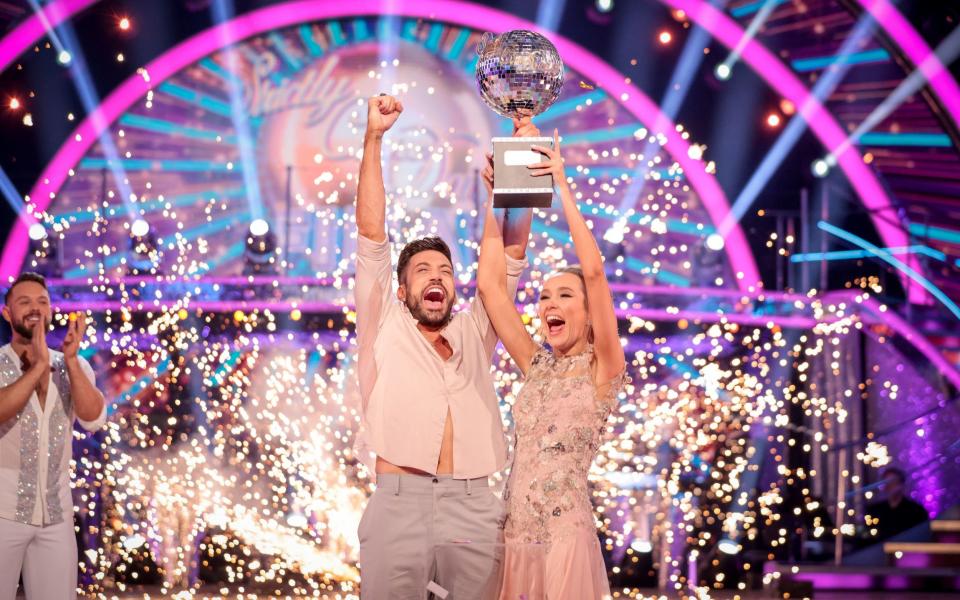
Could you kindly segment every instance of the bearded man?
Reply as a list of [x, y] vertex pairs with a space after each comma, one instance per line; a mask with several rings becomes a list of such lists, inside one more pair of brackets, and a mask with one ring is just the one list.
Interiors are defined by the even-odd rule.
[[24, 273], [13, 282], [6, 293], [2, 313], [12, 328], [12, 342], [0, 348], [0, 600], [14, 600], [22, 573], [27, 600], [72, 599], [77, 598], [78, 553], [74, 528], [74, 509], [70, 487], [70, 464], [74, 424], [77, 420], [88, 431], [97, 431], [107, 418], [104, 397], [97, 389], [92, 367], [78, 352], [87, 329], [85, 316], [71, 317], [61, 351], [49, 349], [46, 340], [52, 317], [50, 298], [44, 278], [36, 273]]
[[[472, 299], [468, 310], [452, 312], [457, 291], [450, 249], [440, 237], [430, 237], [409, 241], [400, 252], [396, 270], [399, 285], [394, 298], [390, 246], [385, 229], [386, 198], [381, 165], [382, 138], [403, 112], [401, 101], [383, 94], [370, 99], [357, 194], [358, 247], [355, 290], [358, 357], [365, 443], [376, 455], [376, 490], [369, 502], [359, 526], [363, 600], [423, 599], [427, 592], [459, 600], [479, 597], [499, 570], [496, 548], [504, 505], [489, 487], [488, 476], [504, 468], [506, 447], [490, 363], [498, 339], [478, 296]], [[508, 289], [515, 294], [529, 238], [531, 210], [527, 209], [514, 218], [507, 217], [504, 229]], [[514, 123], [516, 136], [537, 136], [537, 129], [528, 121]]]

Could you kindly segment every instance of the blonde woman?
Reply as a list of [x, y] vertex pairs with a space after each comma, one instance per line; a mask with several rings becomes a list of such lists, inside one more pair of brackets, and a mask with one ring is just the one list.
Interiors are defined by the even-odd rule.
[[[535, 175], [553, 175], [580, 266], [561, 269], [545, 278], [537, 307], [545, 345], [538, 344], [528, 333], [504, 284], [506, 266], [502, 236], [489, 203], [479, 262], [478, 290], [492, 323], [506, 349], [525, 377], [512, 411], [516, 427], [515, 457], [505, 493], [506, 509], [504, 536], [507, 545], [501, 599], [591, 600], [609, 597], [610, 593], [588, 490], [587, 475], [598, 449], [606, 420], [616, 404], [617, 396], [627, 382], [624, 352], [619, 339], [614, 305], [599, 249], [566, 183], [558, 136], [554, 131], [554, 149], [533, 145], [545, 160], [529, 167]], [[488, 188], [492, 186], [492, 169], [489, 165], [484, 174]]]

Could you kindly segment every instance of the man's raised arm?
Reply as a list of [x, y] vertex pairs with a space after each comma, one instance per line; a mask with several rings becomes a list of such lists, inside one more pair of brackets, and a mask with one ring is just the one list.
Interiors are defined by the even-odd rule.
[[368, 117], [358, 183], [356, 214], [358, 229], [358, 242], [355, 284], [356, 329], [359, 352], [359, 367], [362, 396], [365, 400], [375, 379], [375, 365], [371, 357], [372, 346], [390, 300], [392, 289], [392, 268], [385, 224], [385, 206], [386, 200], [381, 161], [383, 135], [396, 121], [403, 109], [401, 102], [390, 96], [375, 96], [368, 101]]
[[391, 96], [383, 95], [370, 98], [368, 102], [368, 113], [367, 126], [364, 138], [362, 159], [360, 168], [357, 199], [356, 219], [360, 236], [374, 242], [382, 242], [386, 240], [385, 219], [385, 193], [381, 161], [383, 135], [396, 121], [403, 109], [402, 102]]

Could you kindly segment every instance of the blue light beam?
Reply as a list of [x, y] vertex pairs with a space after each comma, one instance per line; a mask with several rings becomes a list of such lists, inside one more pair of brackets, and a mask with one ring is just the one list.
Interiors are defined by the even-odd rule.
[[818, 221], [818, 228], [865, 250], [904, 273], [919, 284], [939, 301], [960, 321], [960, 308], [939, 288], [920, 274], [885, 250], [856, 235], [824, 221]]
[[[846, 250], [839, 251], [793, 254], [790, 258], [790, 262], [794, 263], [827, 261], [842, 260], [851, 260], [868, 258], [874, 255], [866, 250]], [[946, 257], [945, 253], [923, 245], [911, 245], [913, 246], [901, 247], [881, 248], [893, 255], [906, 254], [921, 254], [942, 262], [946, 262]]]
[[[231, 77], [226, 79], [230, 103], [230, 115], [235, 129], [246, 196], [251, 220], [264, 219], [265, 213], [262, 201], [254, 146], [250, 120], [244, 105], [243, 91], [236, 79]], [[227, 29], [233, 21], [234, 13], [232, 0], [212, 0], [211, 11], [215, 25], [226, 25], [218, 28], [228, 72], [235, 73], [239, 71], [239, 60], [235, 47], [228, 43], [229, 38]]]
[[[704, 50], [710, 42], [711, 33], [699, 25], [695, 25], [686, 41], [683, 49], [660, 104], [662, 113], [665, 118], [674, 121], [689, 91], [692, 82], [703, 60]], [[623, 196], [617, 212], [625, 216], [636, 202], [646, 183], [646, 179], [651, 168], [649, 155], [659, 145], [648, 136], [641, 155], [640, 162], [637, 166], [630, 184]], [[623, 218], [614, 223], [604, 236], [608, 241], [615, 242], [622, 239], [626, 220]], [[712, 0], [711, 4], [722, 10], [728, 0]], [[651, 127], [653, 135], [662, 128], [663, 123], [654, 123]]]
[[540, 28], [552, 31], [557, 31], [561, 21], [566, 2], [566, 0], [540, 0], [537, 9], [536, 23]]
[[35, 221], [26, 209], [26, 204], [14, 185], [5, 172], [0, 166], [0, 193], [4, 198], [14, 212], [29, 228]]
[[[127, 175], [120, 162], [120, 155], [111, 136], [109, 127], [99, 109], [100, 101], [72, 26], [67, 20], [63, 21], [59, 27], [59, 37], [54, 29], [50, 28], [48, 22], [44, 20], [44, 25], [51, 39], [61, 52], [69, 53], [69, 61], [60, 61], [67, 66], [70, 77], [77, 91], [85, 111], [89, 117], [95, 121], [94, 129], [103, 132], [97, 137], [101, 148], [129, 218], [131, 222], [139, 217], [133, 200], [135, 196], [131, 189]], [[36, 0], [27, 0], [36, 14], [42, 14], [42, 10]]]
[[[838, 60], [838, 62], [825, 70], [813, 88], [807, 101], [802, 105], [775, 142], [738, 196], [719, 229], [720, 236], [726, 237], [748, 210], [766, 186], [786, 157], [806, 130], [808, 115], [835, 90], [852, 66], [849, 62]], [[844, 42], [837, 57], [847, 56], [857, 51], [864, 40], [872, 35], [876, 24], [874, 18], [867, 13], [858, 22]]]
[[[876, 107], [841, 145], [830, 153], [825, 160], [831, 166], [836, 165], [837, 158], [852, 145], [858, 143], [869, 132], [883, 121], [899, 106], [927, 84], [926, 71], [936, 65], [949, 65], [960, 56], [960, 27], [958, 27], [943, 40], [931, 55], [902, 81], [893, 92]], [[950, 144], [948, 138], [945, 143]]]
[[753, 39], [758, 31], [765, 23], [772, 12], [778, 5], [782, 3], [780, 0], [766, 0], [754, 16], [744, 34], [729, 55], [721, 64], [716, 67], [715, 73], [718, 78], [722, 80], [728, 79], [732, 73], [732, 69], [739, 60], [743, 50], [749, 41]]

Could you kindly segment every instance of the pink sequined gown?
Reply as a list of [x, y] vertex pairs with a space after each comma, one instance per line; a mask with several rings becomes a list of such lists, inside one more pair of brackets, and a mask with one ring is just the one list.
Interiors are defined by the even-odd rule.
[[569, 357], [557, 357], [542, 347], [536, 352], [513, 409], [516, 432], [515, 458], [504, 495], [506, 501], [504, 574], [500, 600], [598, 600], [611, 597], [588, 488], [588, 471], [598, 450], [607, 418], [616, 404], [617, 395], [628, 380], [624, 372], [598, 390], [591, 374], [592, 346], [583, 353]]

